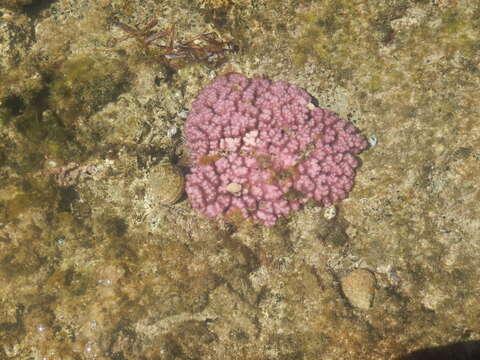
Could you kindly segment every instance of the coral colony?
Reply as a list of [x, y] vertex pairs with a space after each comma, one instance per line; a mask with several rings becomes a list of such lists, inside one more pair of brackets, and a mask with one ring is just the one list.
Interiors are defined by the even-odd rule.
[[194, 102], [187, 118], [185, 130], [186, 144], [190, 152], [192, 167], [186, 178], [186, 191], [193, 207], [210, 218], [241, 213], [244, 217], [271, 227], [280, 218], [298, 209], [310, 198], [326, 206], [346, 198], [353, 185], [355, 170], [359, 163], [355, 156], [367, 147], [367, 142], [350, 123], [341, 119], [331, 111], [315, 107], [306, 91], [294, 85], [284, 82], [275, 82], [262, 78], [248, 78], [240, 74], [233, 73], [218, 78], [203, 88]]

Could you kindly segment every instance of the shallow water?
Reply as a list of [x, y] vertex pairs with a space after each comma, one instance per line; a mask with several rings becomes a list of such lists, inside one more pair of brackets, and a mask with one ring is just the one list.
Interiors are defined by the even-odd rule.
[[[478, 178], [480, 171], [479, 90], [479, 4], [469, 1], [400, 1], [392, 3], [360, 1], [292, 1], [206, 0], [147, 3], [135, 1], [33, 1], [5, 0], [0, 9], [0, 358], [20, 359], [395, 359], [419, 349], [465, 342], [467, 347], [452, 346], [450, 350], [460, 358], [473, 358], [480, 335], [478, 320], [479, 237]], [[226, 220], [210, 220], [193, 210], [186, 195], [173, 204], [160, 203], [151, 184], [162, 165], [170, 162], [188, 174], [189, 162], [182, 131], [191, 103], [202, 87], [218, 75], [230, 72], [265, 76], [276, 81], [287, 81], [307, 90], [322, 108], [332, 109], [377, 143], [359, 155], [361, 162], [350, 197], [336, 206], [335, 217], [313, 202], [269, 228], [233, 216]]]

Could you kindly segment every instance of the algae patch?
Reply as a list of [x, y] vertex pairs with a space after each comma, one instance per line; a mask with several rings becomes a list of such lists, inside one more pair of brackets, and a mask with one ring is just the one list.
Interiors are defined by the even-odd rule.
[[80, 55], [69, 59], [63, 63], [59, 71], [54, 75], [54, 79], [51, 86], [50, 97], [49, 101], [52, 108], [61, 118], [68, 122], [73, 122], [79, 116], [88, 116], [99, 110], [103, 106], [109, 102], [114, 101], [126, 88], [130, 76], [125, 64], [116, 59], [112, 59], [101, 56], [92, 57], [85, 55]]

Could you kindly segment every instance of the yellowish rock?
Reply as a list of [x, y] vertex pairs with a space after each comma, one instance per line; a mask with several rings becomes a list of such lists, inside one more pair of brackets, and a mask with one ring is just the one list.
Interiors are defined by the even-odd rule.
[[375, 293], [376, 279], [373, 273], [365, 269], [357, 269], [347, 275], [341, 279], [341, 285], [343, 293], [350, 303], [353, 306], [363, 310], [367, 310], [371, 307]]
[[242, 187], [240, 184], [231, 182], [233, 183], [228, 184], [226, 188], [227, 191], [235, 195], [239, 195], [242, 189]]

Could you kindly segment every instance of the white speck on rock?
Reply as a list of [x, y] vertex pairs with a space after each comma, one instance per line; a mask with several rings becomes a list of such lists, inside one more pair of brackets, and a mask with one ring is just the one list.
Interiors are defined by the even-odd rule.
[[167, 131], [167, 136], [171, 138], [177, 133], [178, 129], [176, 126], [174, 126], [170, 127]]
[[186, 119], [188, 115], [188, 110], [184, 109], [183, 109], [181, 110], [176, 114], [181, 118], [184, 119]]
[[331, 206], [326, 207], [324, 213], [324, 218], [328, 220], [333, 220], [331, 219], [335, 218], [337, 212], [336, 209], [335, 205], [329, 205]]

